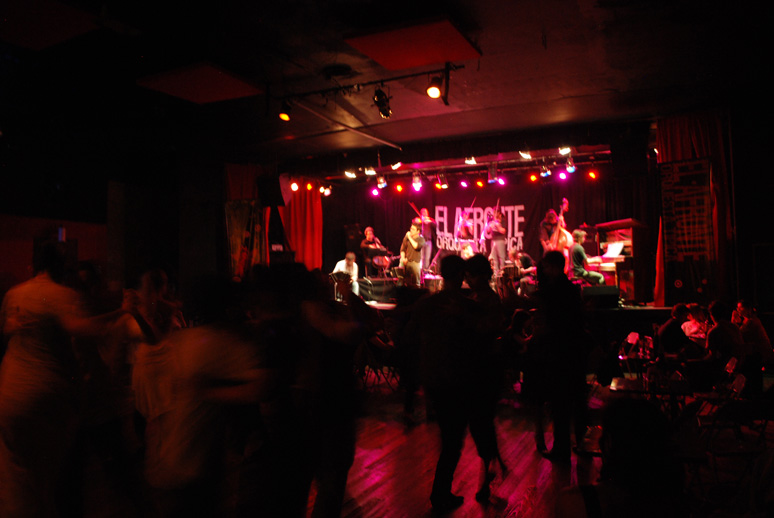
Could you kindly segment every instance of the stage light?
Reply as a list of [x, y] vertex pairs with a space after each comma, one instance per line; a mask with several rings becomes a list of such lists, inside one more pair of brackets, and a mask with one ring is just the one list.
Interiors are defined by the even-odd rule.
[[308, 191], [311, 191], [313, 189], [313, 185], [311, 183], [307, 183], [306, 187]]
[[593, 180], [596, 180], [598, 176], [597, 172], [593, 170], [589, 170], [587, 174], [588, 177]]
[[534, 173], [532, 173], [529, 178], [531, 182], [537, 182], [538, 178], [539, 178], [538, 174]]
[[372, 167], [366, 167], [364, 171], [366, 176], [372, 176], [376, 175], [376, 172], [374, 168]]
[[290, 104], [287, 101], [283, 100], [279, 114], [279, 118], [284, 121], [286, 122], [290, 120], [290, 116], [291, 108]]
[[396, 170], [400, 168], [402, 165], [402, 163], [400, 162], [396, 162], [390, 166], [392, 170]]
[[523, 159], [527, 160], [531, 160], [532, 158], [531, 154], [528, 149], [527, 151], [526, 149], [518, 152]]
[[350, 170], [346, 170], [344, 173], [346, 177], [352, 179], [356, 178], [356, 174], [355, 172]]
[[319, 192], [322, 194], [324, 194], [325, 190], [325, 187], [321, 185], [319, 188]]
[[491, 184], [497, 182], [498, 180], [497, 165], [493, 163], [494, 164], [490, 164], [487, 175], [487, 182]]
[[576, 171], [576, 167], [572, 158], [573, 157], [568, 157], [568, 159], [566, 165], [566, 169], [567, 173], [573, 173]]
[[571, 151], [571, 149], [572, 148], [564, 146], [566, 147], [560, 147], [558, 150], [560, 154], [560, 155], [564, 156], [568, 155]]
[[292, 182], [290, 186], [291, 190], [295, 192], [298, 191], [299, 187], [298, 183], [294, 181], [295, 182]]
[[502, 177], [498, 177], [497, 182], [500, 186], [505, 185], [505, 182], [503, 178]]
[[461, 181], [460, 179], [459, 185], [463, 188], [467, 188], [469, 185], [466, 179], [462, 179]]
[[483, 180], [477, 180], [476, 183], [477, 187], [482, 188], [485, 184]]
[[563, 171], [559, 173], [559, 177], [561, 180], [565, 180], [567, 179], [567, 175], [566, 172]]
[[386, 177], [384, 176], [378, 176], [377, 179], [377, 187], [381, 189], [385, 188], [387, 185]]
[[403, 189], [403, 186], [401, 184], [397, 184], [395, 187], [395, 189], [398, 193], [402, 193]]
[[551, 171], [546, 165], [542, 165], [544, 166], [541, 166], [540, 175], [543, 178], [547, 178], [551, 176]]
[[444, 174], [442, 173], [437, 175], [437, 185], [439, 185], [440, 189], [447, 189], [448, 187], [448, 183]]
[[465, 158], [464, 162], [468, 165], [476, 165], [477, 163], [476, 158], [472, 156], [470, 157]]
[[431, 78], [428, 86], [426, 91], [428, 96], [434, 99], [440, 98], [442, 93], [443, 79], [439, 76]]
[[377, 107], [380, 114], [382, 118], [386, 119], [390, 118], [391, 114], [392, 114], [389, 102], [390, 98], [381, 89], [377, 89], [374, 94], [374, 103]]
[[413, 187], [415, 191], [419, 191], [422, 187], [421, 176], [419, 173], [414, 173], [412, 179], [412, 187]]
[[371, 191], [372, 196], [378, 196], [379, 194], [379, 190], [377, 188], [373, 188]]
[[323, 192], [324, 196], [330, 196], [332, 189], [330, 185], [329, 187], [325, 188]]

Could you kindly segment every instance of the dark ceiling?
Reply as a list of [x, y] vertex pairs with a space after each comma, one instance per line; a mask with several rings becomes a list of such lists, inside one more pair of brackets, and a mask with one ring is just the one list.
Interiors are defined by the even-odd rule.
[[[207, 2], [5, 0], [0, 8], [1, 81], [0, 124], [4, 139], [34, 140], [91, 149], [96, 153], [128, 153], [135, 148], [164, 150], [179, 145], [189, 134], [205, 140], [225, 157], [267, 164], [360, 152], [401, 157], [399, 151], [439, 142], [469, 142], [495, 137], [499, 152], [512, 152], [525, 143], [521, 136], [531, 131], [623, 121], [649, 121], [656, 117], [726, 103], [730, 95], [757, 69], [736, 51], [745, 44], [745, 19], [728, 0], [451, 0], [437, 1], [303, 0]], [[446, 62], [452, 63], [447, 103], [428, 98], [424, 91], [432, 71], [444, 69]], [[372, 98], [378, 86], [390, 96], [391, 118], [381, 118]], [[291, 121], [282, 123], [276, 115], [284, 98], [294, 103]]]

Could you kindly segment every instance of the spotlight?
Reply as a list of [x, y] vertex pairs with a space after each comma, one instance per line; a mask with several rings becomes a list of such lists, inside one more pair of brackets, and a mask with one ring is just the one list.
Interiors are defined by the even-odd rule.
[[441, 90], [443, 83], [443, 79], [439, 76], [432, 77], [427, 88], [427, 95], [432, 98], [436, 99], [441, 97]]
[[437, 177], [437, 185], [438, 185], [440, 189], [447, 189], [448, 187], [448, 182], [447, 182], [444, 174], [440, 173]]
[[356, 178], [356, 174], [355, 172], [350, 170], [346, 170], [344, 173], [346, 177], [352, 179]]
[[576, 167], [572, 158], [573, 157], [568, 157], [568, 159], [566, 165], [566, 169], [567, 173], [573, 173], [576, 171]]
[[376, 175], [376, 172], [374, 168], [372, 167], [366, 167], [364, 171], [366, 176], [372, 176]]
[[531, 154], [528, 149], [527, 151], [526, 149], [522, 151], [519, 151], [520, 156], [524, 159], [527, 160], [531, 160], [532, 158]]
[[487, 178], [487, 183], [491, 184], [496, 182], [498, 181], [497, 166], [497, 165], [493, 163], [494, 164], [490, 164], [488, 171]]
[[298, 192], [299, 187], [298, 183], [294, 181], [295, 182], [292, 182], [290, 186], [292, 191], [296, 192], [297, 190]]
[[402, 193], [403, 189], [403, 186], [400, 184], [396, 184], [395, 190], [399, 193]]
[[564, 146], [566, 147], [560, 147], [558, 150], [560, 154], [560, 155], [564, 156], [568, 155], [571, 151], [571, 149], [572, 148]]
[[476, 165], [477, 163], [477, 162], [474, 156], [469, 157], [465, 158], [465, 164], [470, 165]]
[[322, 194], [324, 194], [325, 190], [325, 187], [321, 185], [319, 188], [319, 192]]
[[485, 184], [486, 183], [482, 180], [477, 180], [476, 182], [476, 186], [480, 188], [482, 188]]
[[380, 116], [385, 119], [389, 119], [392, 113], [389, 103], [390, 98], [381, 89], [377, 89], [374, 94], [374, 104], [377, 106]]
[[469, 186], [469, 185], [466, 179], [462, 179], [459, 184], [461, 187], [466, 188]]
[[541, 166], [540, 175], [542, 178], [546, 178], [551, 176], [551, 171], [546, 165], [542, 165], [544, 166]]
[[498, 177], [497, 182], [500, 186], [505, 185], [505, 181], [502, 177]]
[[559, 173], [559, 178], [562, 180], [566, 180], [567, 178], [567, 173], [563, 171]]
[[330, 196], [332, 190], [331, 186], [327, 186], [329, 187], [325, 188], [323, 192], [324, 196]]
[[386, 177], [384, 176], [378, 176], [377, 179], [377, 186], [380, 190], [381, 189], [385, 188], [387, 185]]
[[307, 183], [306, 187], [308, 191], [311, 191], [313, 189], [313, 185], [311, 183]]
[[415, 191], [419, 191], [422, 187], [421, 176], [419, 173], [414, 173], [412, 179], [412, 186]]
[[287, 100], [283, 100], [279, 114], [279, 117], [281, 120], [286, 122], [290, 120], [290, 117], [291, 107]]
[[590, 179], [595, 180], [597, 179], [598, 175], [596, 171], [592, 170], [589, 170], [587, 174]]
[[537, 182], [538, 178], [539, 178], [538, 174], [534, 173], [532, 173], [529, 178], [530, 181], [533, 182]]
[[397, 163], [393, 164], [390, 166], [392, 170], [396, 170], [400, 168], [402, 164], [401, 162], [395, 162]]
[[377, 188], [373, 188], [371, 191], [372, 196], [378, 196], [379, 194], [379, 190]]

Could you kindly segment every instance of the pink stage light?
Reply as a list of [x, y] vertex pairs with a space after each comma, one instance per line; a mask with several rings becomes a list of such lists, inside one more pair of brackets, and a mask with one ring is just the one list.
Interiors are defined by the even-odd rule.
[[461, 180], [460, 182], [460, 186], [464, 188], [467, 188], [468, 186], [468, 184], [466, 180]]
[[497, 181], [498, 184], [501, 185], [505, 185], [505, 182], [503, 178], [501, 177], [499, 177]]
[[371, 192], [372, 196], [378, 196], [379, 194], [379, 190], [376, 188], [374, 188]]
[[559, 178], [562, 180], [566, 180], [567, 179], [567, 175], [566, 172], [562, 172], [559, 174]]
[[421, 190], [422, 186], [422, 184], [417, 182], [414, 182], [412, 185], [414, 190], [418, 192], [419, 191]]

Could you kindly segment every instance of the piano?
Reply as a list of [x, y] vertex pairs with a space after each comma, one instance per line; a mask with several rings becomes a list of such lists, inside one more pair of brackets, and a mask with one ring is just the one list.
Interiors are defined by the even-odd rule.
[[654, 261], [651, 255], [647, 233], [647, 226], [633, 219], [623, 219], [597, 224], [595, 228], [594, 242], [595, 248], [590, 251], [595, 255], [589, 254], [589, 250], [586, 246], [590, 261], [589, 269], [600, 272], [605, 278], [605, 284], [618, 286], [621, 300], [629, 304], [643, 304], [652, 300], [653, 292], [652, 273]]

